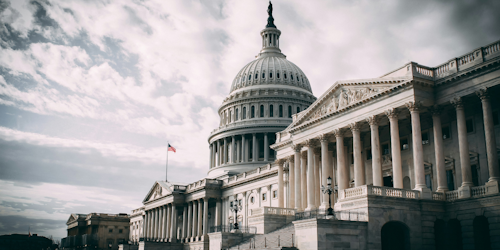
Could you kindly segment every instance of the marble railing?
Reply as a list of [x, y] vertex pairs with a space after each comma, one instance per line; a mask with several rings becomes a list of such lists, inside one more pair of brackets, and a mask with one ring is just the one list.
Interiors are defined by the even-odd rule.
[[445, 193], [441, 192], [432, 192], [432, 199], [435, 200], [443, 201], [446, 200], [446, 196]]
[[458, 199], [459, 198], [459, 194], [458, 190], [452, 190], [454, 191], [449, 191], [445, 193], [446, 197], [446, 201], [453, 201]]
[[179, 191], [191, 191], [199, 188], [204, 187], [208, 185], [219, 185], [223, 182], [222, 181], [214, 179], [203, 179], [190, 184], [189, 184], [186, 186], [180, 186], [176, 185], [177, 189], [176, 190], [174, 186], [174, 190]]
[[414, 64], [414, 68], [415, 74], [427, 77], [434, 79], [439, 79], [447, 76], [451, 74], [456, 73], [469, 67], [476, 64], [486, 61], [490, 60], [492, 58], [500, 56], [500, 41], [497, 41], [488, 45], [477, 49], [462, 56], [452, 59], [447, 62], [437, 66], [438, 67], [429, 67], [417, 64]]
[[263, 166], [255, 168], [255, 169], [235, 175], [234, 175], [223, 181], [223, 186], [226, 185], [233, 184], [237, 182], [244, 181], [250, 178], [253, 178], [262, 174], [265, 174], [274, 171], [276, 171], [278, 165], [274, 164], [268, 164]]
[[271, 214], [276, 215], [283, 215], [294, 216], [297, 210], [288, 208], [268, 207], [259, 207], [261, 208], [251, 209], [250, 215]]
[[486, 195], [486, 186], [478, 186], [476, 187], [471, 187], [471, 196], [474, 197], [482, 196]]
[[419, 196], [420, 192], [415, 190], [410, 190], [400, 189], [388, 187], [383, 187], [367, 185], [341, 190], [340, 195], [340, 199], [345, 199], [368, 195], [384, 196], [391, 197], [403, 198], [412, 199], [419, 199], [420, 195]]

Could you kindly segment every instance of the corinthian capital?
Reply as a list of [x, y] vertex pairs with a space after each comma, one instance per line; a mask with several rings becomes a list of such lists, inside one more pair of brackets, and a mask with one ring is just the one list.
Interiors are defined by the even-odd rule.
[[366, 120], [369, 124], [371, 126], [378, 125], [379, 119], [376, 115], [372, 116], [371, 116], [367, 118], [366, 119]]
[[336, 128], [333, 132], [333, 133], [335, 136], [336, 137], [343, 137], [345, 132], [345, 130], [341, 128], [337, 129]]
[[398, 117], [398, 113], [400, 113], [396, 110], [398, 109], [392, 108], [390, 109], [385, 111], [386, 116], [390, 119], [397, 119]]
[[453, 98], [450, 102], [454, 105], [456, 109], [463, 109], [463, 105], [464, 105], [463, 101], [461, 97], [457, 97]]
[[292, 146], [291, 146], [294, 151], [296, 152], [300, 152], [303, 146], [299, 144], [292, 144]]
[[322, 142], [328, 141], [329, 137], [329, 135], [327, 134], [322, 134], [318, 136], [318, 139], [321, 143]]
[[411, 101], [405, 104], [405, 105], [409, 110], [411, 112], [418, 112], [421, 106], [420, 102], [416, 101], [416, 102]]
[[349, 124], [349, 127], [351, 131], [359, 131], [360, 127], [360, 123], [359, 122], [356, 122]]
[[489, 98], [489, 94], [487, 88], [482, 88], [478, 90], [477, 89], [476, 93], [478, 97], [480, 97], [481, 100], [488, 100]]

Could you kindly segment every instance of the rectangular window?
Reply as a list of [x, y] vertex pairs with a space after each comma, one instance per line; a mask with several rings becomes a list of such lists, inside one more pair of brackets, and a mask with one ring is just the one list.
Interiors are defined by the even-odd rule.
[[442, 132], [443, 140], [451, 138], [451, 133], [450, 128], [449, 126], [446, 126], [442, 127]]
[[262, 105], [260, 105], [260, 117], [264, 117], [264, 106]]
[[229, 117], [229, 122], [231, 122], [232, 112], [233, 111], [229, 111], [229, 115], [228, 119]]
[[454, 179], [453, 172], [452, 170], [448, 170], [446, 171], [447, 183], [448, 188], [450, 191], [454, 190]]
[[273, 197], [274, 199], [278, 197], [278, 193], [277, 190], [274, 190], [273, 193]]
[[246, 114], [247, 116], [246, 111], [246, 107], [243, 107], [242, 119], [246, 119]]
[[283, 106], [281, 105], [279, 105], [279, 117], [283, 117]]
[[296, 109], [298, 114], [300, 111], [300, 107], [296, 107], [298, 108]]
[[274, 106], [272, 105], [270, 105], [269, 110], [270, 108], [269, 112], [270, 110], [270, 117], [273, 117], [274, 115]]
[[255, 106], [251, 106], [251, 111], [250, 118], [254, 118], [255, 116]]
[[471, 118], [466, 120], [466, 125], [467, 133], [471, 133], [474, 132], [474, 126], [473, 119]]
[[493, 111], [492, 114], [493, 122], [495, 126], [500, 124], [499, 112], [497, 111]]
[[386, 144], [382, 144], [382, 155], [388, 155], [390, 154], [390, 150], [389, 145], [387, 142]]
[[426, 185], [428, 188], [432, 190], [432, 182], [430, 174], [426, 174], [428, 175], [425, 175], [425, 179]]
[[123, 229], [119, 229], [119, 233], [123, 233]]
[[113, 231], [113, 229], [109, 229], [109, 233], [112, 233]]
[[288, 118], [291, 118], [292, 116], [292, 107], [290, 106], [288, 106]]
[[236, 121], [239, 119], [238, 114], [239, 116], [238, 111], [239, 111], [238, 108], [236, 108], [235, 113], [235, 121]]
[[263, 193], [262, 196], [262, 200], [265, 201], [267, 200], [267, 193]]
[[400, 140], [401, 149], [402, 151], [410, 149], [409, 148], [409, 143], [407, 138], [404, 138]]
[[425, 145], [429, 144], [429, 136], [428, 132], [422, 132], [422, 144]]
[[366, 149], [366, 152], [367, 160], [373, 159], [372, 158], [371, 148], [367, 148], [369, 149]]

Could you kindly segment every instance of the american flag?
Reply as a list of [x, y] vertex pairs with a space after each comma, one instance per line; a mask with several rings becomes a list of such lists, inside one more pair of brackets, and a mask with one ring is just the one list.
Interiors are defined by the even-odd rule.
[[175, 154], [176, 150], [176, 149], [169, 144], [168, 145], [168, 151], [173, 151]]

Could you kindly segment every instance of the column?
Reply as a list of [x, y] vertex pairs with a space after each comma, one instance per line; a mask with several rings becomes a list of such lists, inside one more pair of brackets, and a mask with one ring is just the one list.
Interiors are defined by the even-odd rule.
[[301, 152], [301, 172], [300, 176], [301, 180], [301, 187], [300, 187], [302, 198], [302, 202], [301, 206], [302, 210], [303, 210], [307, 208], [307, 195], [308, 197], [307, 188], [307, 151], [305, 152]]
[[193, 212], [193, 207], [192, 202], [189, 202], [188, 205], [188, 220], [187, 218], [186, 240], [187, 242], [192, 235], [192, 230]]
[[246, 140], [245, 135], [242, 135], [241, 150], [242, 158], [242, 162], [247, 162], [248, 160], [247, 154], [244, 152], [247, 150], [248, 146], [248, 142]]
[[203, 203], [201, 199], [198, 202], [198, 221], [197, 230], [198, 228], [197, 234], [199, 238], [200, 241], [202, 236], [202, 232], [203, 208]]
[[153, 226], [154, 224], [153, 231], [153, 239], [156, 241], [158, 238], [158, 209], [156, 208], [154, 208], [154, 219]]
[[164, 227], [163, 229], [164, 224], [163, 223], [164, 215], [163, 206], [162, 206], [158, 208], [159, 212], [159, 216], [158, 231], [158, 241], [163, 241], [163, 235]]
[[385, 112], [390, 122], [391, 149], [392, 162], [393, 174], [393, 182], [394, 188], [398, 188], [403, 189], [403, 180], [402, 167], [401, 154], [400, 139], [399, 134], [398, 115], [397, 111], [394, 107]]
[[213, 146], [211, 143], [209, 147], [210, 151], [210, 160], [209, 167], [210, 169], [213, 168], [213, 164], [212, 166], [213, 160]]
[[232, 136], [231, 152], [230, 156], [231, 160], [232, 163], [236, 163], [236, 159], [235, 155], [236, 151], [235, 148], [236, 150], [236, 143], [235, 136]]
[[181, 238], [184, 239], [188, 238], [187, 237], [187, 208], [185, 205], [183, 208], [183, 221], [182, 230], [182, 234]]
[[193, 201], [192, 203], [193, 211], [192, 228], [192, 241], [196, 241], [196, 239], [198, 235], [198, 214], [197, 210], [198, 204], [197, 206], [197, 201]]
[[320, 176], [321, 176], [320, 172], [321, 172], [320, 162], [321, 148], [315, 148], [314, 151], [314, 172], [315, 174], [314, 179], [314, 183], [315, 203], [315, 207], [318, 208], [321, 204], [321, 193], [320, 189], [321, 187], [320, 180], [321, 182]]
[[337, 172], [338, 180], [338, 189], [340, 194], [340, 190], [347, 189], [349, 186], [349, 171], [348, 167], [345, 163], [345, 159], [344, 144], [343, 140], [344, 138], [344, 131], [341, 129], [336, 129], [334, 132], [336, 139], [337, 162], [337, 168], [338, 174]]
[[217, 166], [220, 166], [221, 165], [221, 161], [222, 157], [220, 156], [222, 156], [221, 152], [220, 148], [221, 150], [220, 140], [217, 140], [217, 151], [218, 155], [217, 162]]
[[437, 177], [437, 181], [438, 185], [437, 192], [444, 192], [449, 191], [447, 185], [445, 165], [444, 150], [443, 143], [442, 128], [440, 116], [440, 110], [437, 106], [432, 109], [433, 130], [434, 138], [434, 146], [436, 167]]
[[[327, 178], [329, 177], [334, 178], [334, 176], [330, 176], [330, 173], [332, 173], [332, 166], [330, 162], [330, 158], [328, 148], [328, 139], [326, 135], [321, 135], [319, 138], [321, 146], [321, 163], [322, 172], [321, 185], [325, 187], [327, 187]], [[328, 199], [328, 194], [323, 194], [323, 201], [320, 208], [324, 209], [328, 208], [329, 204], [328, 203], [329, 197]], [[333, 188], [333, 184], [332, 182], [332, 186]]]
[[242, 161], [241, 158], [241, 141], [237, 141], [236, 150], [236, 162], [238, 162], [238, 163]]
[[302, 210], [301, 191], [301, 151], [302, 146], [300, 145], [294, 145], [294, 151], [295, 171], [295, 195], [294, 193], [295, 199], [295, 210], [296, 208], [298, 212]]
[[283, 165], [285, 161], [282, 159], [276, 161], [276, 162], [278, 165], [278, 207], [283, 208], [284, 208], [284, 193], [283, 176], [284, 174]]
[[163, 206], [164, 213], [163, 224], [163, 230], [162, 237], [165, 242], [168, 241], [168, 233], [167, 235], [168, 227], [168, 208], [166, 204], [165, 206]]
[[176, 242], [177, 238], [177, 212], [176, 208], [174, 204], [172, 204], [171, 209], [171, 225], [170, 234], [171, 242]]
[[166, 240], [170, 241], [170, 232], [171, 226], [170, 228], [171, 222], [171, 204], [167, 204], [166, 207], [167, 213], [166, 224], [165, 229], [166, 227]]
[[295, 160], [294, 156], [289, 156], [288, 159], [289, 165], [288, 184], [289, 182], [288, 188], [289, 200], [288, 204], [288, 208], [295, 208]]
[[406, 105], [410, 111], [412, 128], [412, 137], [413, 155], [413, 159], [415, 175], [415, 184], [416, 182], [415, 189], [418, 190], [422, 190], [427, 189], [425, 182], [425, 174], [423, 158], [423, 148], [422, 143], [421, 128], [419, 112], [419, 104], [417, 103], [411, 102], [406, 104]]
[[215, 218], [215, 226], [221, 226], [222, 224], [222, 210], [221, 199], [219, 198], [217, 198], [216, 203], [216, 208], [215, 213], [216, 211]]
[[208, 198], [203, 198], [203, 206], [204, 204], [203, 213], [203, 235], [207, 235], [208, 233], [208, 208], [209, 202]]
[[264, 133], [264, 161], [269, 161], [269, 148], [268, 133]]
[[217, 166], [216, 161], [217, 156], [216, 158], [217, 151], [215, 143], [212, 143], [213, 151], [213, 159], [212, 166], [215, 167]]
[[498, 162], [497, 147], [495, 137], [493, 118], [493, 112], [492, 114], [490, 99], [488, 94], [487, 89], [481, 89], [475, 93], [477, 93], [481, 100], [483, 113], [483, 119], [485, 134], [486, 149], [489, 175], [490, 176], [488, 182], [500, 182], [499, 161]]
[[149, 211], [146, 210], [145, 213], [145, 217], [143, 225], [143, 237], [145, 242], [148, 238], [149, 237], [148, 232], [149, 222], [148, 224], [149, 220]]
[[450, 102], [454, 105], [456, 109], [457, 123], [457, 127], [459, 146], [460, 163], [462, 176], [462, 187], [466, 187], [473, 186], [472, 179], [471, 169], [470, 165], [469, 146], [468, 142], [466, 125], [466, 121], [463, 103], [461, 98], [457, 97]]
[[153, 229], [152, 231], [153, 225], [153, 210], [151, 210], [149, 211], [148, 226], [148, 240], [152, 240], [153, 236], [152, 235]]
[[224, 146], [223, 153], [223, 157], [222, 164], [227, 164], [228, 162], [228, 147], [227, 138], [224, 138], [224, 143], [223, 148]]
[[383, 186], [382, 166], [381, 155], [379, 135], [378, 127], [378, 118], [375, 116], [370, 116], [367, 120], [370, 126], [371, 134], [371, 145], [372, 161], [373, 183], [374, 186]]
[[253, 136], [252, 139], [253, 137], [252, 144], [252, 162], [256, 162], [258, 159], [257, 144], [256, 133], [253, 133], [252, 136]]
[[364, 162], [364, 158], [363, 160], [361, 152], [362, 150], [360, 134], [360, 124], [358, 123], [353, 123], [349, 125], [352, 132], [353, 138], [353, 147], [354, 169], [354, 176], [355, 186], [361, 186], [366, 184], [365, 177]]

